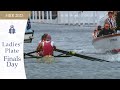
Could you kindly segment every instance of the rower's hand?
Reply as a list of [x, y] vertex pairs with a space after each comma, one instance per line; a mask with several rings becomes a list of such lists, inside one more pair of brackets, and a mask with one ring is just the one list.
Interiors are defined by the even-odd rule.
[[53, 46], [53, 49], [56, 50], [56, 46]]

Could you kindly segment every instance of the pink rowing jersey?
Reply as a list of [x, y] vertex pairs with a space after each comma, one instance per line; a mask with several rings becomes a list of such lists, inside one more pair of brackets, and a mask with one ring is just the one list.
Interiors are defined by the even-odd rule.
[[54, 52], [53, 47], [51, 44], [51, 41], [44, 41], [43, 44], [43, 56], [49, 55], [53, 55], [53, 50]]

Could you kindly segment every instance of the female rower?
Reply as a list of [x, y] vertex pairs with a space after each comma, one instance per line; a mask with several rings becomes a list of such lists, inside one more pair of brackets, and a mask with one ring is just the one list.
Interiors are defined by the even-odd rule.
[[38, 54], [40, 56], [45, 56], [49, 55], [53, 56], [53, 53], [56, 48], [54, 45], [54, 43], [51, 39], [51, 36], [48, 34], [44, 34], [43, 37], [42, 41], [40, 42], [37, 48]]

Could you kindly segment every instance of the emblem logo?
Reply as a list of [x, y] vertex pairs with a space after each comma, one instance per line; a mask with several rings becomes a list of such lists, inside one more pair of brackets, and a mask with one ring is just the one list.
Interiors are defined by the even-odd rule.
[[16, 33], [13, 25], [11, 25], [9, 31], [10, 34], [12, 34]]

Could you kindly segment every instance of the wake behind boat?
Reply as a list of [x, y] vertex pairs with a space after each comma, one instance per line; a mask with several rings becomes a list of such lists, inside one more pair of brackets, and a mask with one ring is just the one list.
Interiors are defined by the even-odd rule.
[[100, 50], [104, 52], [108, 52], [111, 51], [116, 52], [120, 52], [120, 44], [119, 46], [120, 42], [120, 34], [111, 34], [113, 35], [109, 34], [111, 35], [100, 36], [102, 37], [95, 37], [97, 38], [93, 39], [92, 44], [94, 45], [95, 49]]

